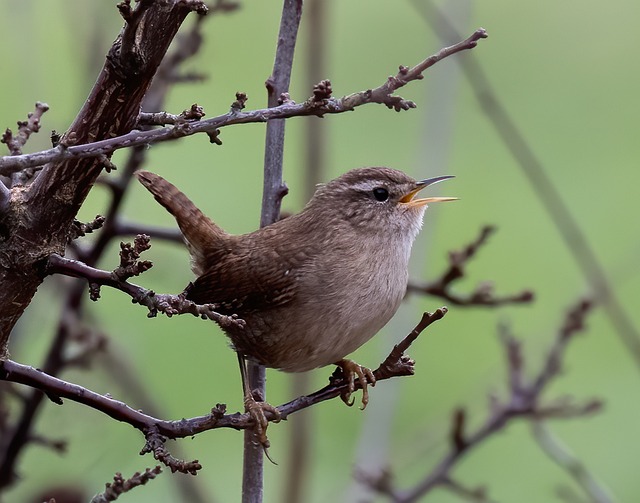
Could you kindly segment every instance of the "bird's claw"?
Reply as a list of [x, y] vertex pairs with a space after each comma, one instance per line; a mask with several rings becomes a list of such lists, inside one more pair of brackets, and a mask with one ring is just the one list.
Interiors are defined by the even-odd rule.
[[275, 416], [274, 422], [280, 422], [281, 418], [281, 414], [277, 408], [259, 398], [259, 401], [251, 394], [247, 394], [244, 399], [244, 404], [245, 410], [253, 421], [254, 427], [254, 432], [259, 442], [263, 447], [265, 454], [272, 463], [276, 464], [269, 455], [268, 450], [270, 443], [266, 433], [269, 422], [264, 412], [269, 412]]
[[357, 376], [362, 388], [362, 403], [361, 410], [365, 409], [369, 401], [368, 385], [375, 386], [376, 380], [372, 371], [368, 368], [362, 366], [351, 360], [343, 359], [336, 363], [342, 370], [343, 376], [348, 385], [347, 389], [341, 393], [341, 400], [348, 406], [353, 406], [355, 399], [351, 396], [355, 390], [355, 379]]

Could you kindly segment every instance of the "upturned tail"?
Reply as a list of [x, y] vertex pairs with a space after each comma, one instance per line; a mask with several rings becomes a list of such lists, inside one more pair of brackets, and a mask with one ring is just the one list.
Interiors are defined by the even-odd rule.
[[175, 186], [158, 175], [147, 171], [140, 171], [136, 173], [139, 180], [153, 195], [156, 200], [174, 216], [186, 242], [193, 260], [192, 267], [196, 274], [200, 275], [205, 265], [206, 257], [210, 251], [220, 248], [228, 234], [199, 210], [191, 200]]

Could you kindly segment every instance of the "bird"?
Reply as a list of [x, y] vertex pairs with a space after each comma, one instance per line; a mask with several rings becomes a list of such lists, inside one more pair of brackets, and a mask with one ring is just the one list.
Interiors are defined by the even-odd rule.
[[[422, 189], [452, 177], [448, 174], [418, 181], [401, 171], [386, 167], [365, 167], [353, 169], [318, 187], [310, 200], [300, 212], [247, 234], [235, 235], [227, 233], [209, 218], [180, 190], [159, 175], [146, 171], [137, 172], [138, 179], [160, 204], [174, 216], [190, 253], [192, 270], [195, 276], [183, 292], [186, 298], [198, 304], [214, 304], [218, 313], [240, 317], [245, 324], [227, 324], [222, 327], [240, 358], [248, 359], [265, 366], [287, 372], [303, 372], [334, 364], [340, 367], [349, 385], [342, 398], [350, 406], [356, 376], [363, 390], [362, 408], [366, 408], [369, 398], [367, 384], [375, 384], [374, 374], [346, 357], [373, 337], [395, 314], [406, 292], [411, 248], [422, 226], [423, 217], [428, 204], [457, 199], [449, 197], [415, 197]], [[245, 407], [253, 411], [252, 396], [245, 383]], [[277, 416], [277, 409], [264, 405]], [[264, 418], [258, 417], [258, 421], [266, 425]]]

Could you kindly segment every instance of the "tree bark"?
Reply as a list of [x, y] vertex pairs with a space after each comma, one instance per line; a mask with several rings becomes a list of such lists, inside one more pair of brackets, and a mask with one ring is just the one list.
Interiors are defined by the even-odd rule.
[[[43, 279], [39, 265], [52, 253], [64, 254], [70, 228], [79, 209], [103, 168], [104, 159], [87, 158], [47, 164], [30, 186], [13, 186], [9, 203], [0, 215], [0, 330], [0, 358], [6, 358], [10, 333], [30, 302]], [[70, 145], [104, 139], [129, 132], [135, 126], [142, 100], [172, 40], [188, 13], [200, 4], [181, 2], [141, 2], [126, 18], [126, 23], [111, 49], [91, 93], [71, 126], [61, 139], [61, 144]]]

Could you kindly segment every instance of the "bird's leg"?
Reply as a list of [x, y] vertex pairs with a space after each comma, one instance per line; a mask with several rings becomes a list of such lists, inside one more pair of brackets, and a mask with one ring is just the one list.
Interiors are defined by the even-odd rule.
[[243, 388], [245, 412], [248, 412], [254, 424], [254, 429], [259, 441], [265, 450], [265, 453], [269, 458], [267, 450], [270, 445], [266, 432], [269, 422], [265, 415], [265, 411], [270, 412], [277, 417], [273, 422], [280, 422], [280, 413], [277, 408], [264, 401], [264, 397], [260, 396], [254, 396], [254, 392], [250, 388], [246, 363], [244, 356], [238, 353], [238, 358], [240, 369]]
[[368, 384], [375, 387], [376, 379], [371, 370], [358, 364], [352, 360], [347, 359], [343, 359], [335, 364], [342, 369], [343, 377], [348, 384], [348, 389], [341, 394], [341, 398], [346, 405], [351, 406], [354, 404], [354, 399], [350, 397], [355, 390], [355, 378], [357, 375], [362, 387], [362, 405], [361, 410], [365, 409], [369, 401]]

